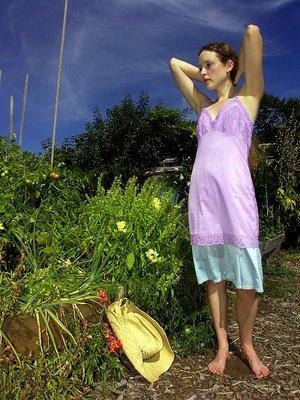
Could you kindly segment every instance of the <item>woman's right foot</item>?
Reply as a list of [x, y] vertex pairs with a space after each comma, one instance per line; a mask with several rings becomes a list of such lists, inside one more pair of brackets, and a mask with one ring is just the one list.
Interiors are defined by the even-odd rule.
[[223, 375], [225, 370], [226, 364], [226, 363], [230, 358], [230, 354], [228, 350], [219, 349], [216, 355], [216, 356], [208, 366], [208, 370], [214, 374], [219, 375]]

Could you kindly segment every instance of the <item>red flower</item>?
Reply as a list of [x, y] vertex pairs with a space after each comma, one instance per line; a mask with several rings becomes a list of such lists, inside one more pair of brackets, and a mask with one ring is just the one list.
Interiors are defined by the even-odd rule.
[[113, 333], [108, 323], [103, 323], [103, 325], [106, 330], [106, 334], [105, 336], [107, 341], [107, 345], [110, 352], [114, 352], [117, 350], [122, 348], [122, 344], [121, 343]]
[[98, 295], [98, 302], [103, 305], [107, 305], [105, 304], [109, 303], [109, 299], [107, 290], [99, 290]]

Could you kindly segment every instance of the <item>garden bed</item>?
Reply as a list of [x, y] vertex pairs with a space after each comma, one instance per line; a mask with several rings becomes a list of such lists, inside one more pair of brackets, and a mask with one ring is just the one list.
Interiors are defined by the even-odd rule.
[[[126, 399], [135, 400], [166, 399], [186, 400], [209, 399], [244, 399], [248, 398], [252, 400], [271, 399], [300, 399], [300, 376], [299, 372], [300, 344], [299, 326], [300, 322], [300, 253], [289, 258], [282, 257], [283, 252], [281, 252], [279, 261], [294, 274], [294, 278], [287, 276], [265, 275], [266, 294], [261, 296], [260, 305], [255, 332], [255, 346], [263, 361], [269, 366], [271, 373], [270, 377], [260, 381], [255, 378], [244, 363], [239, 359], [238, 350], [238, 334], [237, 325], [234, 321], [234, 306], [232, 301], [229, 307], [230, 317], [229, 332], [233, 357], [228, 363], [225, 376], [213, 376], [207, 372], [207, 364], [212, 356], [197, 354], [187, 358], [176, 357], [175, 361], [169, 371], [153, 384], [148, 383], [136, 373], [132, 371], [125, 379], [112, 386], [109, 399], [118, 400]], [[275, 294], [270, 289], [278, 286], [285, 289], [278, 298], [270, 297]], [[103, 387], [94, 388], [93, 399], [102, 399], [101, 395]]]
[[[40, 317], [28, 315], [18, 315], [5, 318], [2, 327], [3, 331], [13, 345], [17, 352], [31, 355], [37, 351], [41, 347], [47, 347], [52, 344], [47, 327]], [[95, 324], [99, 322], [99, 307], [97, 307], [96, 303], [89, 303], [85, 304], [80, 304], [74, 308], [70, 305], [63, 305], [61, 311], [64, 316], [64, 320], [69, 319], [71, 314], [76, 314], [78, 319], [86, 322]], [[52, 319], [50, 319], [49, 326], [57, 347], [62, 347], [64, 343], [64, 333], [58, 324]]]

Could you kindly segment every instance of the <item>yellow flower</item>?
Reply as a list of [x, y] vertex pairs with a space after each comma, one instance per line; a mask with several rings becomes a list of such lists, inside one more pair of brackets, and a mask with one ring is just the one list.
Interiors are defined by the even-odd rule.
[[120, 221], [116, 223], [118, 231], [126, 233], [125, 232], [127, 231], [126, 226], [126, 222], [124, 221]]
[[289, 198], [286, 198], [286, 202], [285, 209], [287, 210], [291, 209], [293, 212], [295, 205], [296, 207], [296, 202], [293, 200]]
[[160, 202], [159, 198], [155, 197], [152, 201], [152, 204], [154, 208], [158, 210], [159, 208], [160, 210], [161, 204], [161, 200]]
[[0, 230], [5, 230], [5, 228], [3, 224], [4, 223], [0, 223]]
[[159, 257], [159, 255], [155, 250], [151, 249], [150, 249], [145, 253], [147, 258], [153, 263], [155, 263], [161, 261], [161, 257]]

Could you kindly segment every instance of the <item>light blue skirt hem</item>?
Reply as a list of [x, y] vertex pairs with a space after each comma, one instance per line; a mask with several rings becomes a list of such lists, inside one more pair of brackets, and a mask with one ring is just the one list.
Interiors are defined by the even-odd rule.
[[216, 280], [209, 278], [205, 278], [204, 280], [200, 281], [197, 280], [198, 284], [200, 285], [210, 280], [211, 280], [215, 283], [219, 283], [222, 281], [227, 281], [233, 283], [236, 288], [236, 289], [247, 290], [254, 290], [258, 293], [262, 293], [264, 292], [263, 287], [242, 287], [232, 280], [228, 279], [222, 279]]
[[261, 260], [261, 256], [259, 248], [239, 248], [225, 243], [225, 245], [193, 245], [192, 250], [195, 269], [198, 283], [201, 284], [211, 279], [216, 283], [223, 281], [228, 281], [233, 283], [237, 289], [254, 290], [259, 293], [263, 293], [263, 274]]

